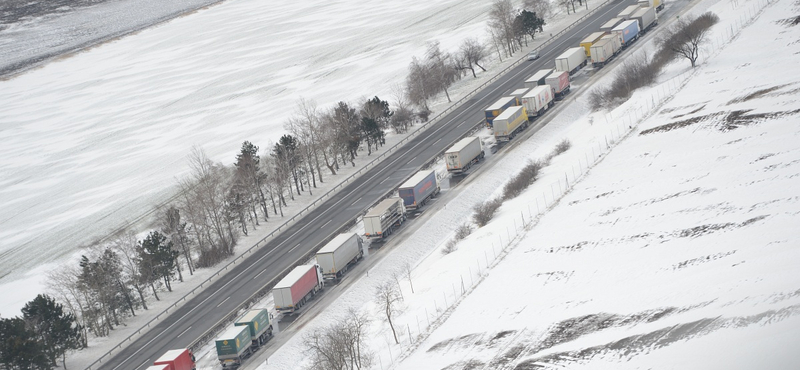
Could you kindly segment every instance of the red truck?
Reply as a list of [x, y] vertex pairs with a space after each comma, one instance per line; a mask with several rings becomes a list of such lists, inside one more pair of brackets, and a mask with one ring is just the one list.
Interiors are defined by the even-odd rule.
[[190, 349], [176, 349], [168, 351], [154, 362], [155, 366], [151, 366], [148, 370], [196, 370], [195, 358]]
[[296, 267], [279, 282], [276, 285], [273, 289], [274, 304], [277, 311], [284, 313], [292, 313], [298, 309], [309, 299], [319, 291], [323, 286], [323, 276], [321, 268], [317, 265], [302, 265]]

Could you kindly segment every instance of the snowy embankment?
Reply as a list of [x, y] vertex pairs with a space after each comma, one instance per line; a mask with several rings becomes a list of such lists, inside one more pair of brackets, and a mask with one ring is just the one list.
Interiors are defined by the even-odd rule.
[[[367, 343], [375, 354], [374, 369], [678, 368], [682, 369], [799, 368], [800, 318], [800, 176], [799, 76], [786, 71], [800, 59], [800, 26], [792, 26], [800, 10], [792, 1], [706, 1], [694, 8], [694, 15], [710, 9], [722, 19], [713, 29], [698, 68], [691, 70], [684, 59], [667, 67], [658, 85], [643, 90], [614, 111], [585, 114], [586, 96], [579, 96], [535, 136], [500, 155], [500, 160], [446, 194], [447, 204], [436, 203], [411, 236], [303, 329], [307, 333], [338, 320], [350, 306], [367, 311], [374, 320]], [[530, 189], [512, 201], [507, 201], [490, 224], [475, 231], [449, 255], [439, 253], [457, 225], [470, 221], [471, 206], [500, 193], [503, 183], [529, 159], [541, 159], [565, 136], [574, 147], [553, 160]], [[394, 320], [402, 343], [395, 346], [385, 319], [372, 303], [374, 287], [398, 275], [404, 298], [404, 312]], [[260, 369], [291, 369], [303, 363], [302, 332], [271, 357]], [[405, 262], [414, 263], [413, 294], [401, 271]]]

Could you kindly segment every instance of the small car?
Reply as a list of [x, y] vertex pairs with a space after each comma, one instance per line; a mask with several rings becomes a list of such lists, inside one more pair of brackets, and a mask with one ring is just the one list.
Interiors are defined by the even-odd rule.
[[533, 51], [529, 53], [527, 59], [528, 61], [532, 61], [538, 59], [539, 57], [538, 51]]

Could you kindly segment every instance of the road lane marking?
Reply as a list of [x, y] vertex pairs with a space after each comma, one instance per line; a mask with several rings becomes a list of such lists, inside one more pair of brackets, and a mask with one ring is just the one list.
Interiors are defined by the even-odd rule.
[[230, 296], [229, 296], [226, 298], [216, 306], [218, 308], [229, 299], [230, 299]]
[[323, 224], [320, 228], [323, 228], [332, 221], [332, 220], [333, 219], [329, 220]]
[[354, 206], [357, 202], [361, 200], [362, 199], [361, 197], [359, 198], [355, 201], [352, 203], [351, 202], [351, 206]]
[[291, 252], [295, 250], [295, 249], [301, 245], [302, 244], [297, 244], [297, 245], [289, 250], [289, 252]]
[[407, 164], [411, 164], [411, 162], [412, 162], [417, 158], [416, 156], [412, 158], [412, 159], [407, 162]]
[[253, 279], [255, 279], [263, 273], [267, 271], [267, 269], [265, 269], [263, 270], [256, 275], [255, 275]]
[[178, 335], [176, 338], [178, 338], [192, 328], [191, 326], [189, 327]]

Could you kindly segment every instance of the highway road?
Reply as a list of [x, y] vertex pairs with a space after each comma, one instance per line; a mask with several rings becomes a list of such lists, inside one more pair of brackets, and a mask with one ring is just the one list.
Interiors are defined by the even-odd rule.
[[[231, 268], [228, 273], [211, 284], [118, 353], [103, 363], [99, 368], [111, 370], [144, 369], [168, 349], [188, 347], [213, 325], [231, 312], [243, 301], [265, 286], [275, 284], [279, 276], [292, 266], [302, 261], [344, 225], [349, 224], [377, 201], [394, 191], [398, 185], [459, 139], [482, 123], [484, 108], [515, 89], [523, 87], [523, 81], [537, 70], [553, 66], [553, 59], [568, 47], [576, 46], [586, 35], [599, 29], [602, 24], [627, 6], [636, 3], [630, 0], [612, 2], [600, 8], [592, 15], [551, 42], [541, 50], [539, 60], [520, 64], [478, 93], [468, 101], [412, 139], [405, 145], [387, 156], [385, 160], [356, 179], [249, 257]], [[667, 8], [658, 15], [663, 18], [672, 16], [689, 4], [689, 0], [680, 0], [666, 4]], [[576, 82], [589, 79], [588, 74], [582, 74]]]

